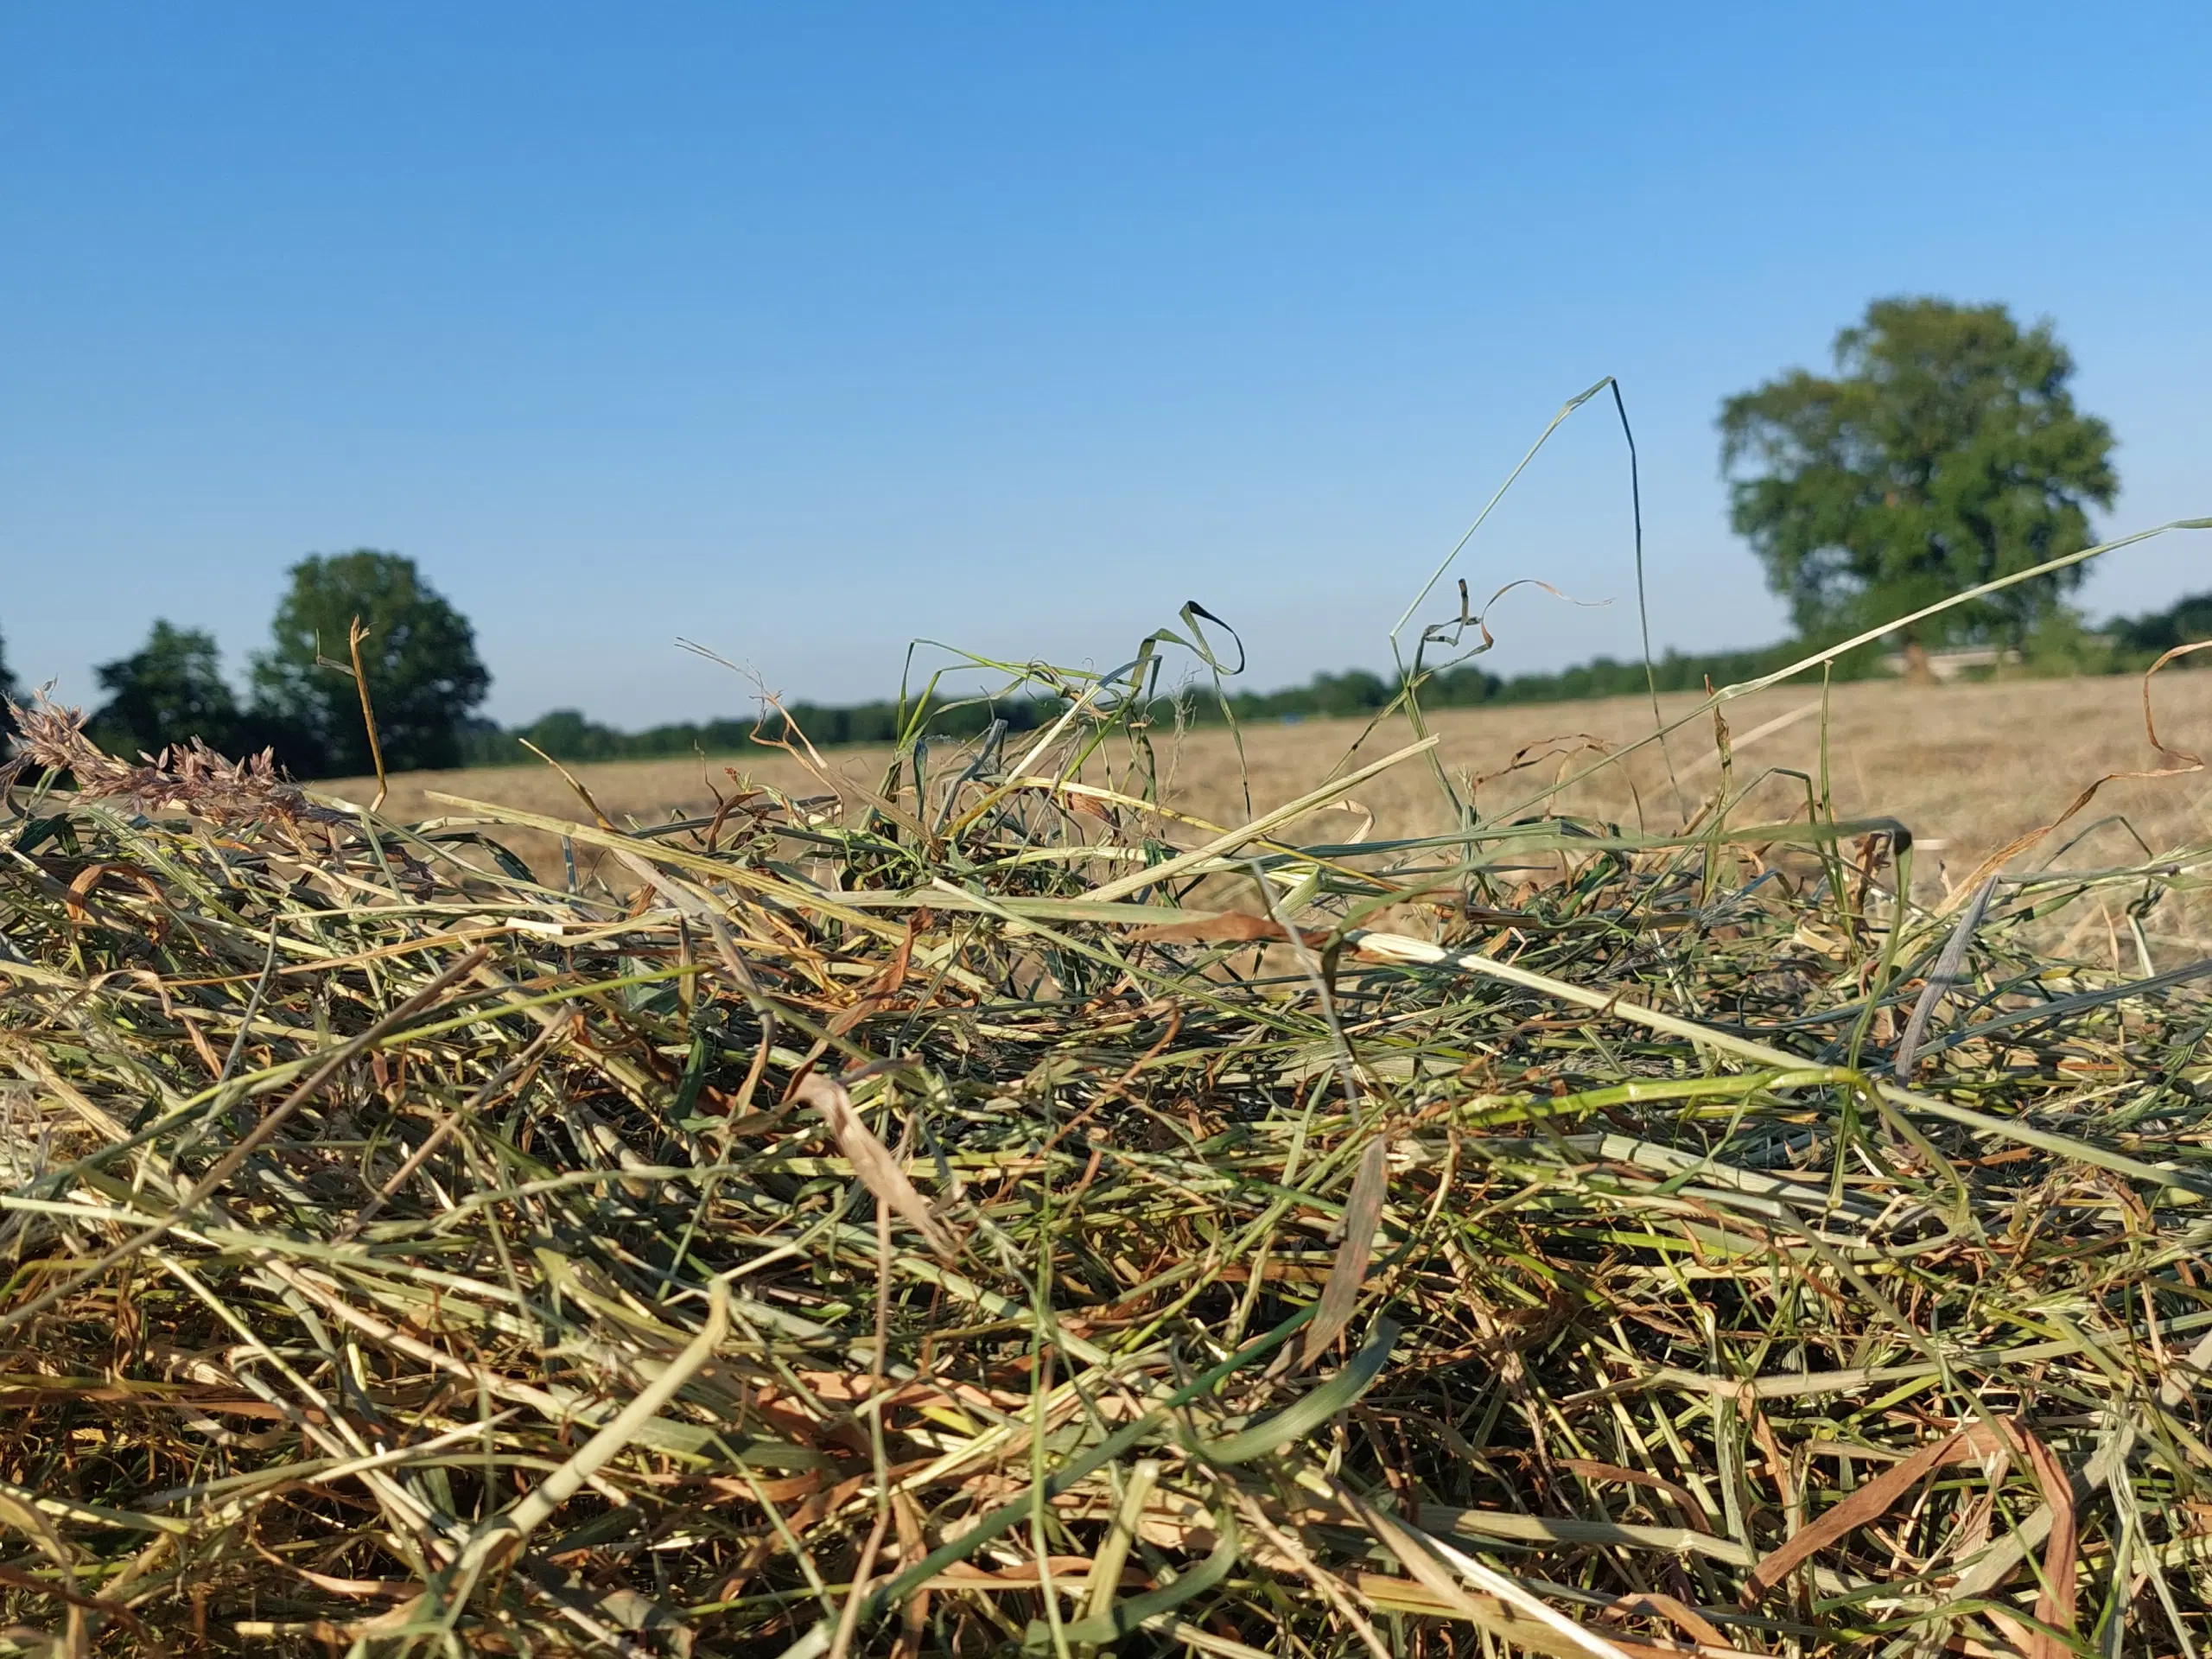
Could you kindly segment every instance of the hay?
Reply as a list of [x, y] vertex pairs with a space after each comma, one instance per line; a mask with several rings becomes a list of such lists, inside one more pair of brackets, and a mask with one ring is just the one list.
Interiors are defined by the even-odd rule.
[[[1910, 842], [1883, 823], [1733, 824], [1731, 767], [1690, 833], [1649, 838], [1550, 817], [1419, 842], [1313, 846], [1152, 813], [1147, 704], [1098, 694], [1033, 753], [930, 757], [838, 799], [754, 793], [708, 822], [616, 829], [467, 804], [409, 827], [200, 755], [124, 766], [36, 710], [28, 767], [0, 820], [1, 1398], [0, 1596], [15, 1650], [768, 1654], [1199, 1653], [2197, 1652], [2212, 1637], [2212, 1288], [2206, 963], [2147, 940], [2140, 919], [2212, 865], [2184, 850], [2124, 872], [1999, 878], [1982, 905], [1898, 912]], [[560, 837], [620, 879], [573, 892], [505, 850], [513, 833]]]

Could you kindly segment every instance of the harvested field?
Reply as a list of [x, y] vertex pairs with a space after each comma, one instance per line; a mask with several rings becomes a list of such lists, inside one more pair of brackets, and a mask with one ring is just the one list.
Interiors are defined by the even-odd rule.
[[[1831, 690], [1827, 735], [1834, 808], [1840, 817], [1890, 815], [1908, 825], [1923, 844], [1922, 880], [1963, 877], [1985, 855], [2058, 817], [2082, 790], [2107, 772], [2168, 766], [2145, 739], [2141, 681], [2115, 677], [1916, 687], [1886, 682], [1846, 683]], [[1483, 812], [1503, 814], [1599, 757], [1585, 739], [1618, 749], [1653, 729], [1647, 699], [1441, 711], [1428, 717], [1448, 772], [1486, 780], [1472, 794]], [[2082, 868], [2133, 863], [2148, 850], [2212, 843], [2212, 774], [2113, 784], [2062, 835], [2029, 858]], [[1806, 784], [1781, 772], [1821, 776], [1821, 693], [1817, 682], [1764, 690], [1727, 705], [1738, 789], [1774, 771], [1735, 813], [1737, 822], [1802, 815]], [[759, 750], [750, 755], [580, 766], [574, 769], [612, 819], [645, 824], [711, 813], [729, 766], [763, 785], [805, 794], [823, 785], [781, 753]], [[1342, 764], [1363, 728], [1354, 721], [1251, 726], [1242, 736], [1251, 804], [1259, 809], [1303, 795]], [[1224, 728], [1207, 728], [1159, 741], [1163, 798], [1168, 804], [1218, 825], [1248, 817], [1235, 741]], [[535, 766], [403, 776], [394, 780], [389, 813], [411, 822], [447, 810], [429, 799], [434, 790], [567, 817], [580, 809], [575, 793], [551, 768]], [[1548, 804], [1554, 809], [1662, 832], [1683, 820], [1665, 757], [1649, 750], [1604, 771]], [[1407, 767], [1353, 792], [1381, 836], [1434, 834], [1450, 827], [1447, 804], [1423, 767]], [[2169, 671], [2153, 683], [2159, 735], [2170, 747], [2212, 754], [2212, 672]], [[1719, 779], [1713, 735], [1705, 724], [1680, 733], [1669, 746], [1682, 799], [1698, 805]], [[836, 773], [873, 785], [887, 763], [888, 751], [854, 749], [828, 753]], [[1349, 761], [1353, 767], [1403, 741], [1402, 722], [1376, 734]], [[1358, 820], [1336, 814], [1306, 827], [1309, 837], [1335, 838]], [[328, 786], [348, 800], [368, 801], [375, 784], [359, 779]], [[1694, 699], [1662, 698], [1669, 719], [1697, 706]]]
[[[1726, 1655], [2202, 1653], [2212, 1640], [2212, 956], [2187, 906], [2212, 869], [2201, 776], [2114, 790], [2144, 849], [2110, 828], [2068, 855], [2103, 873], [1963, 884], [1963, 861], [2148, 753], [2125, 684], [1840, 692], [1832, 740], [1836, 809], [1773, 781], [1683, 835], [1662, 766], [1590, 785], [1539, 823], [1510, 823], [1554, 761], [1481, 785], [1491, 821], [1417, 845], [1456, 817], [1402, 722], [1362, 747], [1356, 813], [1309, 798], [1344, 738], [1313, 725], [1249, 734], [1255, 821], [1218, 733], [1160, 747], [1166, 798], [1228, 834], [1154, 810], [1144, 748], [1109, 695], [1024, 768], [933, 763], [925, 784], [849, 755], [842, 798], [781, 760], [710, 826], [650, 827], [711, 805], [697, 766], [588, 770], [604, 825], [550, 772], [404, 779], [378, 817], [199, 755], [166, 772], [103, 757], [48, 710], [0, 807], [0, 1639], [19, 1652], [744, 1655]], [[1446, 769], [1482, 775], [1559, 730], [1628, 738], [1649, 709], [1591, 704], [1440, 720]], [[1815, 726], [1787, 690], [1733, 706], [1734, 779], [1811, 757]], [[2162, 683], [2172, 741], [2202, 734], [2212, 674]], [[1850, 815], [1886, 809], [1949, 847], [1949, 881], [1904, 836]], [[1719, 785], [1709, 741], [1675, 747], [1687, 795]]]

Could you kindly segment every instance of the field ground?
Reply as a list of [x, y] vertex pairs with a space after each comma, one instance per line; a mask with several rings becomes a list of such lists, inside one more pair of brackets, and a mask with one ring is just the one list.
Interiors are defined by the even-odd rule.
[[[1839, 817], [1883, 814], [1904, 820], [1921, 840], [1923, 880], [1958, 880], [1992, 849], [2058, 817], [2081, 791], [2107, 773], [2183, 764], [2158, 755], [2145, 738], [2140, 680], [2122, 677], [1923, 687], [1861, 682], [1833, 688], [1827, 722], [1830, 786]], [[1483, 813], [1511, 816], [1549, 785], [1652, 731], [1649, 701], [1627, 698], [1437, 713], [1441, 762], [1455, 779], [1472, 777]], [[2212, 843], [2212, 772], [2113, 783], [2063, 831], [2018, 861], [2091, 868], [2129, 865], [2152, 852]], [[1818, 779], [1822, 738], [1818, 684], [1779, 687], [1728, 704], [1737, 786], [1753, 790], [1731, 821], [1751, 823], [1802, 814], [1806, 787], [1789, 769]], [[762, 749], [748, 756], [588, 765], [575, 768], [610, 818], [646, 823], [709, 812], [732, 766], [744, 778], [804, 795], [824, 787], [785, 755]], [[1718, 785], [1717, 753], [1710, 722], [1697, 721], [1668, 741], [1678, 794], [1656, 745], [1613, 762], [1557, 798], [1561, 808], [1660, 832], [1675, 828]], [[1313, 720], [1247, 728], [1243, 739], [1251, 804], [1262, 811], [1313, 788], [1342, 765], [1363, 729], [1360, 721]], [[571, 789], [550, 767], [408, 774], [394, 779], [388, 814], [404, 822], [438, 815], [432, 791], [571, 818], [582, 810]], [[1158, 741], [1167, 804], [1218, 824], [1249, 818], [1231, 734], [1213, 727]], [[1351, 798], [1375, 817], [1373, 836], [1417, 835], [1446, 829], [1433, 779], [1417, 760], [1357, 788]], [[2174, 750], [2212, 749], [2212, 672], [2170, 671], [2153, 683], [2161, 740]], [[826, 756], [836, 773], [871, 786], [880, 776], [888, 751], [852, 748]], [[1308, 841], [1353, 839], [1357, 817], [1332, 812], [1287, 834]], [[1370, 734], [1348, 765], [1365, 765], [1409, 741], [1402, 721]], [[328, 786], [345, 799], [367, 801], [374, 785], [355, 779]], [[1693, 696], [1662, 698], [1669, 720], [1696, 706]], [[1166, 838], [1189, 842], [1195, 832], [1176, 828]]]

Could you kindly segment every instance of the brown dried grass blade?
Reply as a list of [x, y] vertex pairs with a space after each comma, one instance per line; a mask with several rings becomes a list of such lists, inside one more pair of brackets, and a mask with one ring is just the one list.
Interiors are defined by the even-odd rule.
[[1315, 1318], [1308, 1326], [1300, 1356], [1300, 1366], [1312, 1365], [1337, 1339], [1355, 1312], [1358, 1293], [1371, 1260], [1373, 1239], [1386, 1191], [1387, 1141], [1378, 1135], [1364, 1149], [1342, 1217], [1343, 1236], [1326, 1281]]
[[957, 1245], [924, 1197], [912, 1183], [892, 1153], [857, 1115], [842, 1084], [812, 1071], [799, 1082], [793, 1096], [814, 1107], [825, 1121], [855, 1174], [880, 1201], [916, 1229], [933, 1252], [947, 1262], [957, 1257]]
[[1634, 1592], [1617, 1599], [1600, 1612], [1624, 1617], [1640, 1614], [1665, 1618], [1697, 1643], [1699, 1652], [1741, 1652], [1721, 1630], [1699, 1611], [1674, 1596], [1656, 1591]]
[[[1231, 912], [1175, 924], [1135, 929], [1129, 937], [1139, 942], [1239, 943], [1247, 942], [1288, 942], [1292, 932], [1281, 922], [1242, 912]], [[1312, 949], [1325, 947], [1328, 938], [1326, 931], [1301, 932], [1301, 941]]]
[[1923, 1448], [1862, 1485], [1758, 1561], [1748, 1577], [1740, 1599], [1747, 1609], [1754, 1605], [1797, 1566], [1860, 1527], [1885, 1515], [1931, 1471], [1948, 1465], [1982, 1456], [1993, 1446], [1990, 1432], [1978, 1426], [1955, 1433]]
[[[2062, 1632], [2072, 1633], [2075, 1624], [2078, 1536], [2075, 1496], [2069, 1478], [2054, 1453], [2037, 1435], [2017, 1427], [2011, 1431], [2021, 1444], [2053, 1520], [2044, 1557], [2042, 1583], [2034, 1614], [2039, 1624]], [[2040, 1630], [2034, 1633], [2030, 1659], [2069, 1659], [2069, 1644]]]
[[516, 741], [558, 773], [592, 815], [595, 825], [603, 831], [613, 831], [616, 828], [601, 808], [587, 785], [569, 768], [528, 740], [517, 734]]

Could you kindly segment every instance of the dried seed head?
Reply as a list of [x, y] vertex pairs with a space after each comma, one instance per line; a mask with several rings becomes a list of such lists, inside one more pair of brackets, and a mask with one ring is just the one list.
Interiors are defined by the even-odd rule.
[[52, 702], [41, 696], [28, 709], [7, 702], [18, 730], [15, 756], [0, 767], [0, 790], [34, 767], [67, 771], [86, 798], [124, 800], [142, 815], [181, 813], [218, 823], [278, 820], [288, 823], [344, 821], [344, 816], [312, 804], [302, 791], [280, 776], [271, 749], [235, 761], [219, 755], [197, 738], [130, 764], [105, 753], [85, 734], [83, 711]]

